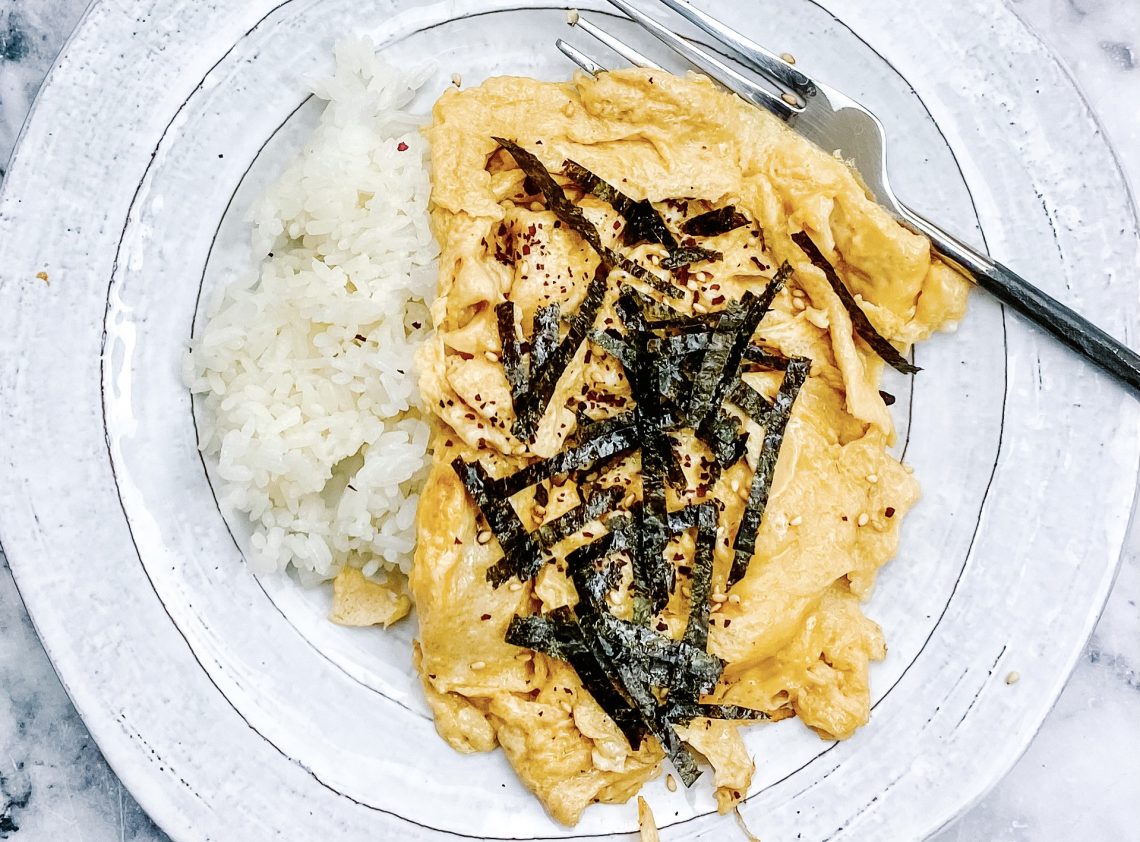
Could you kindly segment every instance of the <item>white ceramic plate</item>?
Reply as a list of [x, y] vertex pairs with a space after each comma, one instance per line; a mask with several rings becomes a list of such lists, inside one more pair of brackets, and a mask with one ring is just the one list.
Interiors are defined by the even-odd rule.
[[[368, 32], [395, 62], [437, 61], [423, 107], [459, 72], [466, 85], [505, 72], [566, 79], [571, 69], [552, 49], [564, 12], [538, 1], [282, 0], [102, 0], [91, 8], [44, 87], [4, 185], [0, 218], [0, 534], [25, 601], [64, 683], [112, 766], [158, 823], [175, 839], [609, 838], [636, 827], [630, 806], [593, 807], [575, 830], [555, 825], [516, 781], [500, 754], [460, 757], [436, 737], [410, 663], [411, 624], [389, 633], [340, 629], [324, 621], [327, 596], [280, 577], [254, 579], [241, 560], [247, 529], [220, 516], [196, 444], [193, 408], [178, 373], [201, 300], [250, 263], [243, 213], [312, 127], [320, 104], [306, 98], [304, 77], [330, 68], [332, 41], [350, 32]], [[823, 743], [796, 722], [752, 729], [748, 741], [759, 767], [743, 814], [763, 839], [918, 839], [939, 828], [991, 786], [1026, 747], [1064, 682], [1110, 587], [1133, 502], [1140, 444], [1137, 403], [1064, 351], [979, 294], [960, 330], [919, 348], [920, 377], [892, 382], [906, 457], [925, 486], [925, 500], [906, 521], [901, 549], [867, 610], [885, 627], [891, 654], [871, 673], [875, 706], [871, 723], [845, 744]], [[905, 200], [949, 227], [986, 242], [999, 257], [1135, 345], [1137, 238], [1135, 214], [1115, 160], [1068, 75], [1007, 9], [988, 0], [948, 0], [931, 3], [773, 0], [742, 4], [706, 0], [705, 6], [871, 106], [889, 127], [893, 179]], [[708, 783], [671, 795], [659, 782], [646, 790], [668, 838], [728, 839], [736, 831], [714, 814]]]

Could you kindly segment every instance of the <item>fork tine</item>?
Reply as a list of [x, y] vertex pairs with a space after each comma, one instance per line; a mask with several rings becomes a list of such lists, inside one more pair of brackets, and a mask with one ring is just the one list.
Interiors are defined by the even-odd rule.
[[708, 14], [696, 8], [687, 0], [659, 0], [665, 5], [716, 39], [743, 63], [755, 71], [780, 83], [805, 97], [813, 96], [817, 91], [814, 81], [807, 75], [767, 49]]
[[783, 120], [803, 110], [802, 104], [785, 101], [734, 70], [712, 54], [680, 37], [652, 18], [623, 0], [608, 0], [651, 34], [724, 86], [741, 97], [772, 112]]
[[560, 38], [556, 40], [556, 46], [563, 54], [587, 73], [592, 76], [596, 76], [600, 73], [606, 71], [606, 68], [586, 54], [564, 40]]
[[575, 26], [587, 33], [635, 66], [650, 69], [661, 70], [661, 67], [633, 48], [598, 27], [575, 11], [570, 11], [567, 16], [567, 21], [570, 26]]

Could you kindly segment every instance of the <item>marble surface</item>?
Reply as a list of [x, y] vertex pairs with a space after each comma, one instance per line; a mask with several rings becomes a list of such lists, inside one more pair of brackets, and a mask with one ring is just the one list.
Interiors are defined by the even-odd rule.
[[[1051, 842], [1070, 839], [1139, 840], [1140, 800], [1140, 620], [1140, 522], [1132, 530], [1121, 572], [1103, 617], [1064, 692], [1029, 750], [1005, 779], [982, 802], [937, 837], [937, 842]], [[0, 550], [0, 840], [110, 840], [148, 842], [165, 839], [107, 766], [68, 699], [35, 635]], [[1140, 2], [1134, 0], [1007, 0], [1019, 15], [1059, 51], [1088, 95], [1120, 155], [1134, 189], [1140, 182]], [[0, 162], [6, 162], [34, 93], [66, 37], [83, 12], [87, 0], [0, 0]]]

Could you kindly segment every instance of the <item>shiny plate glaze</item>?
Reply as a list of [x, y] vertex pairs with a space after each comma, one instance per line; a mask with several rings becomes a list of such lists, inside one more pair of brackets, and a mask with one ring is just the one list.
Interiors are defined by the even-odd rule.
[[[278, 578], [254, 579], [240, 561], [246, 531], [219, 515], [195, 443], [193, 408], [178, 378], [180, 357], [203, 299], [249, 261], [244, 209], [300, 143], [319, 106], [305, 98], [304, 76], [329, 67], [332, 40], [348, 31], [368, 31], [396, 62], [435, 56], [440, 68], [422, 99], [424, 108], [458, 71], [467, 85], [505, 71], [564, 79], [570, 70], [550, 47], [563, 12], [522, 2], [376, 3], [365, 11], [345, 0], [181, 4], [151, 0], [127, 11], [117, 2], [96, 3], [44, 87], [0, 199], [0, 403], [7, 415], [0, 433], [0, 533], [22, 593], [66, 686], [110, 762], [158, 823], [175, 838], [585, 838], [630, 831], [636, 825], [630, 807], [597, 808], [572, 832], [550, 822], [497, 755], [460, 757], [436, 738], [410, 667], [409, 627], [393, 634], [332, 628], [323, 619], [325, 597]], [[1131, 508], [1139, 447], [1136, 405], [1111, 384], [980, 295], [960, 330], [918, 349], [923, 372], [899, 405], [900, 440], [927, 493], [906, 523], [899, 561], [886, 569], [868, 612], [886, 628], [891, 654], [871, 675], [876, 704], [871, 725], [845, 744], [823, 743], [793, 722], [751, 732], [759, 772], [744, 814], [762, 838], [919, 838], [943, 824], [995, 782], [1023, 750], [1059, 691], [1108, 591]], [[893, 7], [861, 12], [854, 0], [819, 5], [765, 2], [754, 16], [720, 3], [716, 12], [868, 102], [892, 130], [892, 177], [902, 198], [979, 244], [978, 221], [993, 252], [1128, 340], [1137, 315], [1135, 218], [1118, 169], [1083, 102], [1059, 66], [1008, 12], [981, 3], [935, 3], [920, 21]], [[707, 786], [671, 796], [659, 782], [646, 793], [674, 838], [723, 838]]]

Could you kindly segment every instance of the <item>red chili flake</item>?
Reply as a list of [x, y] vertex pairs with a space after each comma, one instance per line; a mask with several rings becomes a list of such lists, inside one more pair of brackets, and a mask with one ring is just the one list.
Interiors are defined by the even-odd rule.
[[481, 620], [484, 621], [488, 621], [493, 618], [491, 614], [489, 614], [485, 613], [481, 615]]
[[896, 511], [894, 507], [886, 507], [884, 513], [887, 518], [892, 518]]
[[402, 141], [398, 144], [397, 149], [400, 152], [406, 152], [409, 148], [408, 144]]
[[524, 244], [522, 248], [522, 254], [525, 256], [531, 254], [531, 249], [529, 245]]

